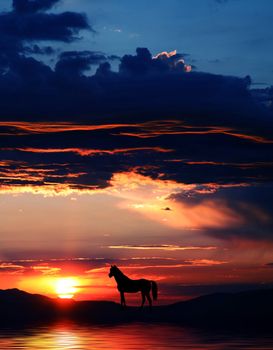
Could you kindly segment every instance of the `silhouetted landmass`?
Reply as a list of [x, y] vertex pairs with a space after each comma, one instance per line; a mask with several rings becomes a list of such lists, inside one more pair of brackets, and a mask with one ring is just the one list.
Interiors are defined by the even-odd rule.
[[40, 295], [36, 294], [30, 294], [20, 290], [16, 289], [10, 289], [6, 290], [0, 290], [0, 325], [10, 324], [33, 323], [49, 320], [52, 320], [58, 316], [58, 308], [56, 302], [52, 299], [45, 296]]
[[31, 294], [16, 289], [0, 290], [0, 325], [11, 325], [35, 323], [41, 323], [66, 318], [79, 322], [109, 324], [135, 322], [153, 322], [176, 323], [186, 326], [216, 328], [250, 329], [273, 330], [273, 289], [267, 290], [260, 290], [237, 293], [223, 293], [207, 295], [187, 301], [177, 303], [165, 306], [154, 306], [151, 312], [148, 307], [141, 311], [136, 307], [129, 307], [126, 309], [121, 309], [119, 304], [113, 302], [101, 301], [75, 301], [71, 300], [63, 301], [46, 297], [41, 295]]
[[221, 293], [208, 295], [187, 301], [178, 303], [168, 306], [170, 313], [174, 319], [180, 322], [195, 326], [220, 327], [234, 328], [239, 329], [243, 328], [248, 329], [252, 328], [273, 329], [273, 289], [268, 290], [258, 290], [235, 293]]

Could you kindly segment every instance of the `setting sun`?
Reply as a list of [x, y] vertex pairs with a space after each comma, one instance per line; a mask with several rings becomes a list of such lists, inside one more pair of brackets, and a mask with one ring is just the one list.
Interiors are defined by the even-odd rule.
[[56, 281], [56, 285], [55, 287], [56, 293], [60, 299], [69, 299], [73, 298], [76, 292], [77, 292], [77, 288], [78, 282], [76, 278], [68, 277], [66, 278], [61, 278]]

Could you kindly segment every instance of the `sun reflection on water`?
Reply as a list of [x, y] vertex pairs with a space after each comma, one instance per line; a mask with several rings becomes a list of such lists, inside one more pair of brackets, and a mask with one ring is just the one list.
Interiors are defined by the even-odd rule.
[[154, 349], [161, 350], [165, 349], [198, 350], [237, 350], [241, 349], [256, 350], [272, 350], [273, 346], [273, 337], [256, 337], [225, 334], [207, 333], [186, 329], [181, 327], [166, 325], [136, 324], [113, 326], [80, 326], [72, 323], [64, 322], [53, 326], [19, 331], [0, 331], [0, 349], [23, 350], [97, 350], [105, 349], [118, 350], [146, 350]]
[[53, 342], [58, 349], [75, 349], [82, 345], [81, 338], [75, 334], [68, 331], [59, 331], [61, 332], [57, 332], [54, 338]]

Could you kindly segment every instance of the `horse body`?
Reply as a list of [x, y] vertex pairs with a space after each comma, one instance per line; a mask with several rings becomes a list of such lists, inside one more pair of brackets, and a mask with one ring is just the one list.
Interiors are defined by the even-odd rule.
[[124, 293], [132, 293], [141, 292], [142, 296], [142, 301], [141, 308], [143, 307], [146, 297], [148, 301], [151, 308], [152, 304], [152, 300], [150, 294], [151, 289], [152, 291], [153, 299], [157, 301], [157, 286], [156, 282], [143, 279], [134, 280], [124, 275], [118, 267], [114, 265], [115, 266], [111, 266], [109, 275], [110, 279], [113, 275], [117, 283], [117, 288], [120, 293], [121, 301], [121, 306], [127, 307], [126, 305]]

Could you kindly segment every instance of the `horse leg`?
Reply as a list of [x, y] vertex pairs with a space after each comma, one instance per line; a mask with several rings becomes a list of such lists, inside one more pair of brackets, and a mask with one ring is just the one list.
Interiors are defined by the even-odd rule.
[[120, 292], [120, 302], [121, 308], [123, 305], [123, 301], [122, 292]]
[[124, 291], [122, 294], [122, 303], [125, 309], [126, 306], [125, 299]]
[[120, 301], [121, 307], [125, 306], [123, 307], [127, 306], [125, 305], [125, 301], [124, 292], [120, 292]]
[[148, 300], [150, 309], [152, 308], [152, 301], [149, 290], [146, 294], [146, 296]]
[[142, 290], [141, 295], [142, 293], [142, 303], [140, 308], [142, 309], [144, 305], [145, 301], [145, 294]]

